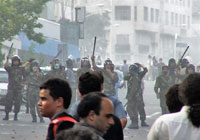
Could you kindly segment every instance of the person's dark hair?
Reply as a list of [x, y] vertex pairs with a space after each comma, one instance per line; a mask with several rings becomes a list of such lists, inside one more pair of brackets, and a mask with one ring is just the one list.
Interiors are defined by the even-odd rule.
[[165, 65], [163, 67], [162, 65], [162, 70], [165, 68], [169, 69], [169, 67]]
[[81, 126], [77, 126], [79, 127], [75, 127], [62, 131], [57, 135], [56, 140], [98, 140], [98, 137], [95, 132], [91, 131], [93, 130], [87, 127]]
[[83, 95], [88, 94], [88, 93], [97, 91], [101, 91], [101, 82], [102, 82], [98, 75], [90, 73], [91, 72], [87, 72], [83, 74], [79, 77], [79, 81], [78, 88], [82, 96]]
[[171, 65], [173, 62], [175, 64], [174, 69], [176, 66], [176, 60], [174, 58], [170, 58], [168, 62], [168, 67], [171, 68], [172, 68]]
[[188, 70], [189, 68], [193, 69], [194, 73], [195, 71], [195, 66], [193, 64], [189, 64], [186, 69], [186, 74], [189, 74]]
[[190, 106], [189, 112], [188, 113], [188, 117], [189, 119], [195, 127], [200, 127], [200, 90], [199, 86], [200, 82], [200, 74], [198, 73], [193, 73], [189, 75], [183, 80], [184, 81], [180, 84], [179, 91], [179, 96], [181, 101], [186, 105]]
[[91, 71], [90, 73], [95, 75], [99, 77], [101, 84], [105, 83], [104, 82], [104, 79], [102, 71]]
[[172, 113], [179, 112], [183, 106], [183, 104], [179, 99], [178, 94], [179, 88], [179, 84], [174, 84], [174, 85], [170, 87], [166, 93], [165, 98], [166, 96], [166, 104], [170, 113]]
[[78, 115], [80, 118], [84, 118], [88, 116], [89, 112], [93, 110], [95, 113], [95, 114], [99, 115], [100, 114], [101, 106], [102, 98], [107, 98], [107, 96], [100, 92], [92, 92], [84, 96], [83, 97], [81, 101], [78, 106], [77, 111]]
[[71, 101], [72, 92], [70, 87], [67, 81], [62, 80], [57, 78], [54, 79], [50, 79], [42, 84], [40, 87], [40, 90], [44, 89], [48, 89], [50, 92], [50, 97], [51, 95], [54, 100], [55, 100], [59, 98], [60, 97], [62, 97], [64, 101], [64, 104], [63, 105], [66, 110], [69, 106]]

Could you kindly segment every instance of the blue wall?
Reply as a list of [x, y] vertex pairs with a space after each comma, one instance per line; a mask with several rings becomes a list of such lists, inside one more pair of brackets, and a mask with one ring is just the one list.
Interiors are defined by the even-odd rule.
[[[29, 48], [33, 42], [35, 45], [35, 51], [36, 53], [40, 53], [51, 56], [56, 56], [56, 55], [58, 52], [57, 46], [60, 44], [66, 44], [58, 40], [46, 37], [43, 38], [47, 41], [43, 44], [40, 44], [33, 41], [29, 40], [25, 34], [23, 33], [22, 32], [19, 36], [19, 38], [22, 42], [22, 50], [29, 50]], [[74, 59], [79, 58], [80, 58], [80, 53], [79, 48], [80, 47], [69, 44], [67, 44], [68, 54], [66, 55], [72, 55]]]

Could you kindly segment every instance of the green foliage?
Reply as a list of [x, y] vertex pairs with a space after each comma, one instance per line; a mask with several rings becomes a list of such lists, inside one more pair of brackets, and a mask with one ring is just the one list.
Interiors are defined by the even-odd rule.
[[16, 35], [20, 32], [22, 32], [26, 33], [26, 34], [30, 40], [33, 40], [39, 43], [44, 43], [45, 41], [42, 37], [44, 36], [40, 33], [36, 33], [34, 30], [34, 29], [43, 27], [42, 26], [41, 24], [37, 23], [40, 13], [41, 13], [46, 2], [50, 1], [48, 0], [0, 0], [0, 42], [2, 42], [6, 40], [10, 40]]
[[0, 67], [3, 67], [3, 62], [5, 58], [5, 54], [3, 54], [1, 50], [2, 50], [2, 46], [3, 46], [0, 42]]
[[[105, 12], [101, 14], [96, 14], [92, 15], [87, 13], [84, 25], [85, 29], [85, 36], [83, 40], [81, 42], [81, 46], [82, 46], [86, 47], [87, 51], [88, 52], [84, 55], [92, 55], [92, 50], [94, 41], [94, 37], [97, 36], [96, 52], [101, 52], [102, 55], [105, 54], [106, 48], [108, 45], [108, 40], [106, 40], [106, 34], [107, 34], [109, 30], [105, 28], [108, 27], [110, 24], [110, 20], [109, 13], [107, 12]], [[102, 52], [103, 51], [105, 52]]]
[[35, 53], [34, 55], [35, 51], [35, 43], [32, 42], [31, 45], [28, 50], [29, 58], [34, 58], [35, 60]]

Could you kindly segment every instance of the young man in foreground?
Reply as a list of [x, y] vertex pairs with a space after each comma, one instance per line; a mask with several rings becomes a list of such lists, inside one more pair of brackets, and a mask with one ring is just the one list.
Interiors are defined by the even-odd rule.
[[51, 121], [51, 123], [49, 125], [48, 132], [46, 140], [54, 140], [59, 132], [62, 130], [64, 130], [73, 127], [73, 126], [76, 122], [76, 120], [71, 117], [67, 112], [67, 110], [70, 104], [71, 98], [71, 89], [69, 85], [66, 81], [59, 79], [51, 79], [47, 81], [40, 86], [40, 94], [39, 92], [40, 99], [38, 103], [39, 108], [41, 116], [48, 117]]

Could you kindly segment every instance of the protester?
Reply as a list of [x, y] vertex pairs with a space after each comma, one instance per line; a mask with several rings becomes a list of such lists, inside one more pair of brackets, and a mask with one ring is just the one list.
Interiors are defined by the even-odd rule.
[[104, 67], [102, 68], [97, 67], [95, 60], [95, 56], [93, 56], [91, 57], [92, 61], [92, 65], [94, 70], [101, 71], [103, 75], [104, 79], [104, 94], [106, 94], [113, 103], [114, 105], [114, 110], [115, 114], [119, 119], [120, 117], [121, 124], [122, 122], [122, 126], [124, 129], [127, 123], [127, 115], [125, 110], [124, 107], [121, 102], [116, 96], [115, 86], [119, 79], [117, 74], [118, 73], [114, 72], [114, 65], [110, 59], [105, 60], [104, 65]]
[[179, 95], [180, 99], [184, 104], [180, 112], [168, 114], [166, 114], [158, 118], [153, 125], [148, 135], [148, 140], [165, 140], [163, 139], [170, 140], [199, 140], [200, 136], [200, 90], [199, 86], [200, 80], [200, 74], [196, 73], [192, 73], [194, 74], [191, 74], [185, 79], [183, 81], [180, 85], [179, 90]]
[[160, 105], [162, 113], [163, 114], [169, 113], [168, 112], [166, 104], [166, 101], [165, 94], [169, 87], [172, 85], [173, 81], [173, 80], [170, 75], [168, 75], [169, 70], [168, 66], [163, 66], [162, 69], [162, 74], [157, 77], [156, 80], [154, 87], [154, 90], [158, 99], [160, 100]]
[[166, 96], [166, 104], [170, 113], [172, 113], [179, 112], [183, 106], [183, 104], [180, 100], [178, 96], [179, 86], [179, 84], [174, 84], [174, 85], [170, 87], [166, 93], [165, 98]]
[[89, 128], [80, 126], [76, 127], [74, 127], [70, 129], [62, 131], [63, 132], [60, 132], [56, 138], [56, 140], [99, 140], [98, 136]]
[[176, 74], [175, 70], [177, 69], [176, 60], [174, 58], [170, 58], [168, 62], [169, 75], [172, 79], [173, 85], [175, 83], [177, 79], [176, 78]]
[[72, 94], [71, 91], [69, 84], [65, 81], [60, 79], [50, 79], [44, 83], [40, 86], [40, 94], [39, 92], [40, 99], [38, 103], [39, 108], [40, 112], [41, 115], [50, 119], [51, 121], [51, 123], [49, 125], [48, 132], [46, 140], [53, 140], [55, 139], [57, 134], [62, 130], [64, 130], [73, 127], [73, 126], [76, 122], [76, 120], [71, 117], [67, 112], [67, 110], [70, 104]]
[[[101, 71], [94, 71], [90, 72], [87, 72], [81, 75], [79, 79], [79, 83], [78, 88], [80, 98], [81, 98], [85, 95], [86, 95], [91, 92], [102, 91], [104, 86], [103, 87], [104, 78]], [[106, 140], [123, 140], [123, 131], [121, 123], [119, 119], [119, 118], [114, 115], [113, 114], [114, 125], [113, 125], [109, 128], [107, 132], [103, 137]], [[77, 114], [77, 108], [80, 102], [81, 101], [77, 101], [72, 107], [71, 113], [70, 114], [74, 116], [77, 120], [79, 120], [79, 116]]]
[[80, 123], [78, 123], [74, 126], [77, 126], [78, 125], [87, 127], [93, 130], [98, 136], [100, 140], [102, 139], [103, 140], [103, 134], [105, 134], [110, 127], [114, 124], [113, 116], [114, 112], [114, 107], [112, 101], [105, 95], [102, 93], [98, 92], [96, 93], [89, 93], [89, 94], [84, 96], [79, 104], [77, 109], [78, 115], [80, 118]]

